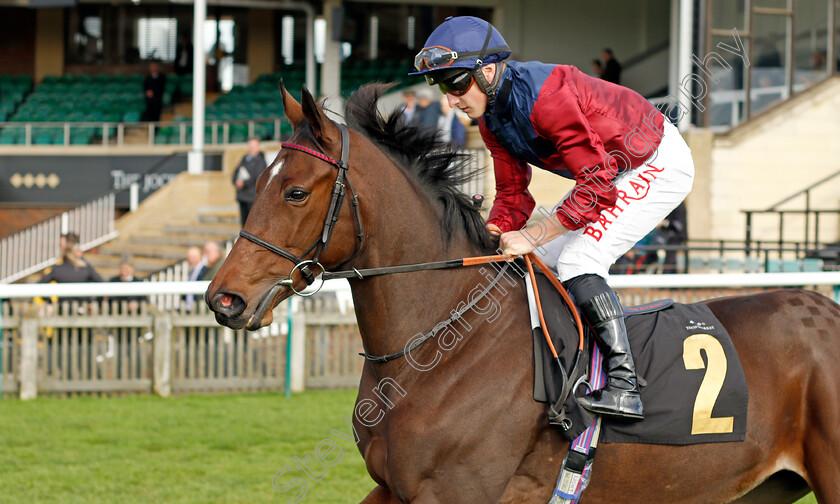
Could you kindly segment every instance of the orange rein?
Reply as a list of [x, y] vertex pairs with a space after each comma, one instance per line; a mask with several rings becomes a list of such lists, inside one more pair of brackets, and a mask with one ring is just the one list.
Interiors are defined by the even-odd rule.
[[[524, 256], [533, 288], [541, 325], [542, 325], [545, 338], [554, 357], [558, 359], [558, 355], [552, 341], [545, 321], [538, 291], [532, 262], [536, 265], [549, 280], [561, 296], [567, 305], [574, 319], [578, 331], [579, 341], [578, 350], [582, 351], [584, 347], [583, 325], [578, 312], [569, 294], [546, 264], [532, 252]], [[468, 257], [462, 259], [462, 266], [470, 266], [495, 262], [509, 261], [511, 257], [503, 255], [493, 255], [489, 256]]]
[[549, 280], [561, 296], [567, 305], [574, 319], [578, 331], [579, 341], [578, 350], [582, 351], [584, 347], [583, 325], [578, 312], [569, 294], [545, 263], [532, 252], [524, 256], [533, 287], [534, 295], [538, 309], [540, 321], [543, 328], [544, 335], [554, 357], [559, 358], [551, 338], [544, 317], [532, 263], [536, 264], [542, 272]]

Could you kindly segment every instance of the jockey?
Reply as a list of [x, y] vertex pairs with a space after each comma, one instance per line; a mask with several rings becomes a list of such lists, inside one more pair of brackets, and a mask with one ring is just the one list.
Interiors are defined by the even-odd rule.
[[[695, 172], [690, 150], [676, 129], [652, 104], [630, 89], [586, 75], [574, 66], [508, 61], [511, 51], [497, 29], [482, 19], [466, 16], [448, 18], [432, 33], [416, 57], [414, 75], [424, 75], [429, 85], [437, 85], [452, 105], [478, 121], [481, 136], [493, 158], [496, 183], [495, 200], [486, 225], [489, 231], [500, 236], [500, 247], [505, 254], [522, 255], [535, 251], [555, 267], [559, 278], [574, 297], [585, 318], [594, 329], [606, 360], [607, 386], [577, 399], [582, 406], [593, 412], [637, 420], [643, 418], [643, 406], [621, 306], [606, 280], [610, 266], [666, 217], [689, 194]], [[577, 182], [574, 188], [550, 211], [541, 210], [544, 220], [525, 228], [536, 202], [528, 191], [532, 165]]]

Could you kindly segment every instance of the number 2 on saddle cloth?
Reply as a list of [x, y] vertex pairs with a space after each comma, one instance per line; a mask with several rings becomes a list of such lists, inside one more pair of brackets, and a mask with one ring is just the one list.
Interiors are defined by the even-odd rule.
[[[600, 354], [567, 293], [559, 299], [555, 293], [562, 287], [548, 268], [530, 257], [531, 261], [540, 268], [536, 273], [528, 260], [528, 283], [536, 287], [536, 294], [529, 285], [535, 367], [534, 400], [549, 403], [549, 420], [560, 427], [563, 434], [573, 445], [563, 462], [566, 469], [561, 473], [552, 503], [575, 503], [586, 483], [591, 458], [589, 454], [599, 441], [603, 443], [637, 443], [683, 445], [698, 443], [744, 441], [746, 432], [748, 392], [743, 368], [728, 333], [704, 303], [684, 305], [665, 300], [639, 307], [625, 307], [625, 318], [645, 406], [645, 420], [630, 423], [604, 418], [603, 425], [577, 404], [574, 393], [587, 393], [580, 385], [599, 389], [605, 381], [600, 369]], [[591, 348], [593, 358], [587, 374], [585, 358]], [[587, 337], [583, 339], [582, 328], [586, 329]]]

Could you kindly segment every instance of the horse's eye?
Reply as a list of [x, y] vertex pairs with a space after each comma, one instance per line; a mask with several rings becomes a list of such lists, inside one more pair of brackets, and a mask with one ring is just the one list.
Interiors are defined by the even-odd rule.
[[291, 188], [286, 191], [285, 196], [285, 200], [293, 202], [302, 202], [306, 200], [309, 195], [309, 193], [303, 190], [294, 188]]

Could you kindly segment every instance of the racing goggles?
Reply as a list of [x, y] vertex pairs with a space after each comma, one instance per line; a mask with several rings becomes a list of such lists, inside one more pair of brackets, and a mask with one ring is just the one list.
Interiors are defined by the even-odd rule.
[[437, 85], [443, 94], [451, 94], [455, 96], [462, 96], [468, 92], [475, 80], [472, 71], [457, 72], [454, 76], [448, 76], [443, 79], [436, 79], [434, 74], [426, 74], [425, 77], [429, 85]]
[[421, 71], [425, 69], [434, 70], [444, 68], [452, 64], [457, 60], [478, 57], [475, 66], [477, 68], [482, 65], [482, 58], [486, 55], [490, 55], [507, 50], [507, 47], [495, 47], [488, 50], [463, 52], [457, 52], [441, 46], [433, 46], [422, 49], [415, 57], [414, 66], [417, 71]]

